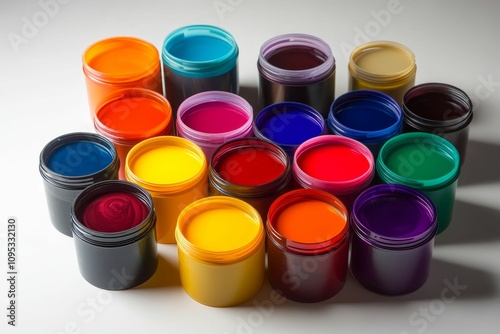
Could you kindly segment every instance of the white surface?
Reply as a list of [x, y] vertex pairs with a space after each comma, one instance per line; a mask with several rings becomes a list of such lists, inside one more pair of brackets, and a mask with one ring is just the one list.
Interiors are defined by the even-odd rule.
[[[2, 0], [0, 4], [0, 60], [1, 160], [2, 196], [0, 218], [0, 277], [1, 333], [7, 333], [277, 333], [423, 333], [497, 333], [500, 326], [500, 210], [500, 86], [499, 1], [434, 1], [426, 0], [336, 1], [255, 1], [251, 0], [161, 1], [102, 1], [52, 0], [30, 1]], [[349, 277], [346, 286], [337, 296], [326, 302], [315, 304], [301, 304], [288, 301], [275, 303], [270, 299], [271, 289], [268, 282], [257, 296], [239, 307], [217, 309], [200, 305], [185, 294], [179, 283], [175, 245], [160, 245], [160, 268], [151, 280], [142, 286], [128, 291], [108, 292], [95, 288], [83, 280], [78, 271], [72, 239], [57, 232], [50, 223], [38, 166], [38, 155], [44, 145], [58, 135], [75, 131], [92, 131], [81, 65], [81, 54], [88, 45], [102, 38], [118, 35], [136, 36], [150, 41], [160, 49], [163, 39], [171, 31], [183, 25], [199, 23], [214, 24], [227, 29], [235, 36], [240, 48], [239, 64], [242, 92], [254, 103], [257, 83], [256, 61], [260, 46], [267, 39], [282, 33], [299, 32], [316, 35], [329, 43], [337, 60], [336, 96], [347, 91], [347, 59], [343, 51], [357, 42], [384, 39], [402, 42], [415, 52], [418, 66], [417, 83], [436, 81], [449, 83], [464, 89], [475, 102], [475, 115], [471, 128], [468, 157], [461, 176], [453, 222], [450, 228], [437, 238], [430, 278], [425, 286], [415, 293], [400, 297], [386, 297], [370, 293]], [[18, 217], [18, 326], [14, 329], [6, 325], [6, 223], [8, 215]], [[23, 26], [35, 20], [39, 27], [24, 35], [26, 40], [15, 49], [9, 39], [12, 34], [23, 36]], [[455, 281], [467, 287], [456, 295], [446, 285]], [[377, 13], [389, 13], [389, 8], [394, 12], [376, 20]], [[42, 3], [58, 3], [49, 8]], [[226, 11], [217, 11], [217, 4]]]

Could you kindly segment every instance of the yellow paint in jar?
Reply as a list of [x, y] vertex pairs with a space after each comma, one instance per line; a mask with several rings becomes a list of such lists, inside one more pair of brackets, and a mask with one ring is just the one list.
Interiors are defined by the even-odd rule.
[[407, 90], [414, 86], [416, 74], [416, 66], [415, 57], [412, 51], [404, 45], [395, 42], [387, 41], [376, 41], [362, 44], [351, 52], [348, 68], [349, 72], [349, 91], [366, 89], [379, 91], [392, 97], [401, 106], [403, 97]]
[[255, 208], [240, 199], [226, 196], [211, 196], [196, 201], [187, 206], [179, 215], [175, 234], [177, 242], [180, 275], [183, 288], [194, 300], [206, 305], [218, 307], [225, 307], [239, 304], [251, 298], [261, 289], [265, 274], [265, 262], [264, 229], [261, 217]]
[[204, 154], [199, 146], [183, 138], [172, 136], [160, 136], [144, 140], [133, 147], [127, 155], [125, 166], [125, 176], [128, 181], [135, 183], [148, 191], [153, 198], [157, 217], [156, 230], [158, 243], [175, 243], [175, 228], [179, 214], [185, 207], [194, 201], [208, 195], [208, 165]]

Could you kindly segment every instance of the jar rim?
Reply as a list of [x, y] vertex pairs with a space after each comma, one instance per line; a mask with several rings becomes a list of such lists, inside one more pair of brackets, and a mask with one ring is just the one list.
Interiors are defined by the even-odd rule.
[[[349, 230], [348, 213], [344, 204], [335, 196], [322, 190], [314, 189], [297, 189], [285, 193], [280, 196], [274, 201], [269, 209], [266, 223], [266, 227], [268, 238], [272, 241], [279, 247], [284, 250], [299, 254], [307, 255], [320, 254], [328, 252], [338, 247], [348, 238]], [[285, 209], [295, 204], [310, 200], [319, 201], [326, 203], [346, 222], [341, 230], [337, 234], [326, 240], [312, 243], [308, 243], [292, 240], [280, 234], [275, 227], [275, 218]]]
[[[145, 40], [136, 37], [126, 36], [117, 36], [99, 40], [88, 46], [84, 51], [82, 56], [83, 70], [85, 74], [95, 80], [107, 83], [127, 83], [134, 82], [148, 76], [157, 71], [160, 70], [159, 53], [155, 46], [151, 43]], [[90, 64], [92, 59], [104, 52], [114, 49], [125, 48], [123, 47], [137, 50], [150, 55], [144, 58], [145, 64], [141, 64], [141, 70], [129, 73], [112, 73], [104, 72], [94, 68]]]
[[[112, 174], [118, 170], [120, 164], [115, 147], [111, 141], [99, 134], [83, 132], [73, 132], [64, 134], [56, 137], [46, 144], [39, 155], [39, 172], [44, 180], [59, 187], [66, 189], [82, 189], [98, 181], [108, 179]], [[78, 141], [88, 141], [100, 146], [108, 152], [112, 158], [109, 164], [91, 174], [75, 176], [70, 176], [59, 173], [49, 168], [47, 161], [53, 152], [57, 149], [72, 142]]]
[[[333, 101], [331, 105], [328, 117], [328, 124], [330, 129], [337, 134], [353, 138], [357, 140], [368, 142], [377, 141], [387, 139], [392, 137], [400, 131], [403, 123], [403, 116], [402, 111], [398, 103], [391, 97], [384, 93], [368, 90], [355, 90], [343, 94]], [[382, 113], [394, 115], [397, 120], [388, 127], [378, 130], [359, 130], [348, 126], [344, 124], [335, 116], [345, 108], [352, 108], [352, 105], [361, 100], [380, 106], [375, 110]]]
[[[409, 48], [402, 44], [392, 41], [373, 41], [358, 46], [352, 51], [349, 60], [349, 70], [353, 76], [365, 81], [379, 83], [392, 83], [406, 80], [409, 77], [416, 71], [415, 55]], [[359, 66], [357, 62], [362, 56], [381, 49], [388, 49], [397, 51], [408, 60], [410, 64], [407, 68], [392, 73], [380, 74], [371, 72]]]
[[[297, 33], [276, 36], [268, 40], [261, 46], [258, 61], [258, 68], [263, 76], [272, 81], [284, 84], [307, 84], [319, 81], [329, 76], [331, 72], [335, 69], [335, 60], [331, 48], [324, 40], [312, 35]], [[325, 58], [324, 62], [317, 66], [311, 68], [299, 70], [292, 70], [286, 69], [273, 65], [268, 61], [267, 57], [278, 50], [287, 48], [291, 46], [303, 46], [315, 49], [322, 54]]]
[[[264, 229], [261, 217], [255, 208], [242, 200], [227, 196], [211, 196], [199, 199], [191, 203], [182, 210], [178, 217], [175, 234], [178, 247], [191, 256], [199, 261], [212, 264], [231, 264], [245, 259], [253, 255], [264, 244]], [[222, 251], [210, 250], [195, 244], [188, 240], [184, 233], [184, 228], [195, 215], [205, 212], [215, 207], [222, 207], [230, 207], [243, 212], [248, 219], [247, 223], [255, 224], [255, 233], [247, 244], [242, 244], [238, 247], [233, 249]]]
[[[414, 248], [426, 243], [436, 235], [438, 227], [436, 207], [430, 199], [421, 192], [408, 186], [396, 184], [380, 184], [369, 188], [364, 191], [358, 196], [354, 202], [351, 217], [351, 225], [354, 233], [373, 246], [385, 249], [409, 249]], [[363, 221], [362, 212], [367, 206], [372, 205], [378, 201], [386, 199], [393, 203], [399, 198], [405, 197], [410, 198], [414, 201], [415, 206], [419, 206], [421, 210], [427, 218], [425, 222], [420, 222], [423, 226], [422, 230], [415, 232], [418, 227], [415, 227], [412, 234], [403, 236], [390, 236], [379, 233], [373, 230]]]

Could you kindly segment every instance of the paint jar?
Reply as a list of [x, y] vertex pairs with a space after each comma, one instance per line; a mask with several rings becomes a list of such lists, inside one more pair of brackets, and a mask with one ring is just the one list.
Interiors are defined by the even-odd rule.
[[379, 150], [387, 140], [402, 132], [403, 124], [403, 117], [401, 109], [394, 99], [387, 95], [379, 92], [366, 90], [359, 90], [345, 93], [339, 97], [332, 103], [327, 122], [329, 128], [332, 133], [356, 139], [366, 145], [372, 153], [375, 160], [378, 155]]
[[469, 125], [473, 117], [473, 108], [472, 103], [468, 95], [463, 91], [458, 88], [448, 84], [440, 83], [425, 83], [414, 87], [407, 91], [403, 99], [404, 125], [404, 131], [407, 132], [419, 131], [431, 133], [441, 136], [451, 142], [457, 149], [460, 155], [462, 165], [465, 161], [466, 151], [469, 133]]
[[217, 147], [226, 142], [233, 139], [252, 136], [253, 134], [253, 108], [245, 99], [233, 93], [218, 91], [210, 91], [196, 94], [188, 98], [179, 106], [176, 124], [177, 131], [177, 135], [190, 140], [198, 145], [203, 151], [208, 160], [210, 158]]
[[119, 176], [120, 179], [126, 179], [124, 174], [126, 155], [133, 146], [142, 140], [156, 136], [172, 134], [171, 108], [169, 102], [161, 95], [153, 91], [144, 89], [129, 88], [117, 91], [108, 95], [106, 99], [98, 106], [94, 120], [94, 127], [96, 132], [108, 138], [115, 146], [119, 159], [123, 162], [120, 167]]
[[102, 289], [113, 290], [122, 290], [131, 288], [145, 282], [155, 273], [157, 266], [157, 247], [155, 231], [156, 216], [153, 206], [153, 200], [147, 191], [131, 183], [124, 181], [115, 180], [99, 182], [88, 187], [76, 198], [71, 211], [72, 228], [80, 274], [91, 284]]
[[262, 217], [266, 217], [269, 207], [277, 197], [289, 189], [291, 174], [291, 165], [289, 157], [280, 147], [272, 143], [256, 138], [241, 138], [223, 144], [216, 150], [210, 161], [209, 172], [209, 194], [230, 196], [241, 199], [253, 206]]
[[259, 73], [259, 100], [261, 108], [278, 102], [291, 101], [299, 102], [309, 105], [319, 112], [326, 119], [329, 107], [335, 96], [335, 78], [336, 64], [330, 46], [320, 38], [304, 34], [285, 34], [270, 39], [263, 44], [260, 50], [257, 66]]
[[241, 200], [225, 196], [212, 196], [195, 201], [186, 207], [179, 215], [176, 232], [180, 276], [182, 285], [187, 294], [196, 301], [206, 305], [218, 307], [225, 307], [239, 304], [250, 299], [261, 289], [265, 275], [265, 237], [262, 219], [258, 213], [252, 206]]
[[310, 139], [301, 144], [295, 153], [292, 169], [293, 178], [296, 188], [316, 189], [325, 191], [339, 198], [344, 203], [349, 213], [356, 197], [371, 184], [375, 174], [375, 164], [373, 156], [369, 149], [365, 145], [358, 141], [347, 137], [335, 135], [325, 135]]
[[118, 89], [129, 88], [140, 88], [149, 89], [163, 95], [159, 54], [155, 46], [148, 42], [134, 37], [112, 37], [95, 42], [84, 51], [82, 58], [83, 64], [83, 71], [85, 78], [91, 117], [93, 118], [95, 114], [96, 108], [109, 94]]
[[392, 97], [398, 104], [402, 104], [403, 96], [407, 90], [414, 86], [416, 74], [416, 66], [415, 57], [412, 51], [402, 44], [390, 41], [375, 41], [363, 44], [353, 50], [350, 56], [348, 67], [349, 73], [349, 91], [354, 90], [375, 90], [386, 94]]
[[178, 216], [182, 209], [194, 201], [208, 195], [208, 179], [207, 175], [208, 165], [204, 154], [200, 147], [186, 139], [172, 136], [159, 136], [144, 140], [137, 144], [129, 151], [125, 164], [125, 175], [126, 179], [146, 189], [152, 196], [157, 216], [156, 231], [158, 243], [175, 243], [175, 228]]
[[382, 148], [377, 159], [376, 166], [379, 178], [384, 183], [405, 185], [421, 191], [430, 198], [436, 207], [438, 218], [438, 233], [443, 232], [449, 225], [451, 221], [457, 184], [460, 171], [460, 159], [458, 151], [450, 142], [436, 135], [422, 132], [413, 132], [398, 135], [387, 141]]
[[239, 52], [238, 45], [230, 33], [218, 27], [209, 25], [190, 25], [176, 29], [166, 36], [162, 49], [162, 55], [165, 91], [166, 96], [172, 105], [175, 119], [178, 108], [183, 101], [194, 94], [206, 91], [225, 91], [237, 94], [239, 89], [237, 63]]
[[346, 279], [348, 264], [349, 236], [349, 226], [347, 209], [338, 198], [321, 190], [307, 189], [301, 189], [288, 192], [278, 198], [271, 206], [266, 224], [267, 230], [268, 275], [271, 286], [277, 291], [287, 298], [299, 302], [319, 302], [330, 298], [337, 294], [344, 286]]
[[268, 106], [261, 110], [255, 120], [254, 130], [256, 137], [268, 140], [278, 145], [285, 150], [292, 160], [297, 148], [300, 144], [309, 139], [326, 133], [326, 126], [324, 118], [320, 113], [310, 106], [302, 103], [294, 102], [280, 102]]
[[99, 181], [117, 179], [120, 162], [117, 155], [115, 148], [111, 142], [102, 136], [92, 133], [77, 132], [66, 134], [53, 139], [42, 149], [39, 159], [39, 170], [43, 180], [47, 204], [51, 222], [58, 231], [68, 236], [72, 236], [70, 211], [73, 201], [85, 188]]
[[355, 279], [369, 290], [386, 295], [398, 295], [410, 293], [420, 288], [427, 280], [431, 263], [434, 241], [437, 229], [437, 215], [435, 207], [431, 201], [421, 192], [405, 186], [389, 184], [380, 184], [365, 190], [355, 201], [351, 217], [352, 236], [351, 243], [350, 269]]

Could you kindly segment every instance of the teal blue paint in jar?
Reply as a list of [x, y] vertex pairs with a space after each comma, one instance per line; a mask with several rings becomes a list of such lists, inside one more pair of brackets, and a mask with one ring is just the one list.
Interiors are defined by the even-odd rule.
[[327, 124], [329, 129], [333, 134], [345, 136], [359, 141], [368, 147], [376, 160], [379, 151], [383, 144], [389, 139], [401, 133], [403, 128], [403, 114], [401, 108], [393, 98], [386, 94], [375, 91], [365, 90], [357, 90], [345, 93], [333, 101], [328, 115]]
[[73, 201], [87, 187], [101, 181], [118, 179], [119, 161], [115, 148], [112, 142], [100, 135], [92, 133], [77, 132], [67, 134], [54, 138], [43, 148], [40, 154], [39, 170], [44, 182], [45, 193], [51, 222], [56, 229], [65, 235], [72, 236], [70, 211]]
[[398, 135], [388, 140], [381, 149], [376, 164], [376, 169], [380, 179], [383, 183], [404, 185], [418, 190], [425, 194], [433, 203], [436, 207], [438, 219], [438, 233], [443, 232], [451, 223], [457, 185], [460, 169], [460, 157], [459, 153], [452, 143], [441, 137], [433, 134], [421, 132], [412, 132]]
[[162, 49], [162, 56], [165, 94], [172, 107], [175, 118], [179, 105], [187, 98], [195, 94], [206, 91], [225, 91], [233, 93], [238, 93], [239, 86], [238, 81], [238, 68], [237, 64], [239, 49], [234, 37], [228, 32], [218, 27], [209, 25], [190, 25], [176, 29], [166, 36]]

